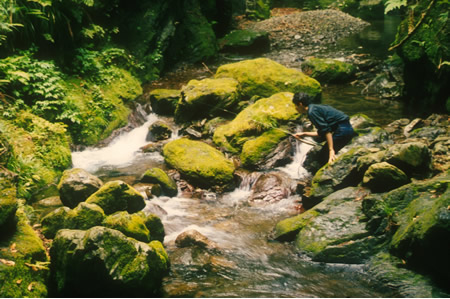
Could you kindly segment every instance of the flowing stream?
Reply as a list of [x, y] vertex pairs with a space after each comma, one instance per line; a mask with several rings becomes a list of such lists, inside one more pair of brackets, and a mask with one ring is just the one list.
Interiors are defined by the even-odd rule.
[[[261, 206], [250, 204], [248, 200], [252, 192], [250, 178], [233, 191], [220, 195], [207, 192], [195, 196], [179, 193], [178, 197], [169, 198], [162, 196], [147, 200], [147, 210], [156, 213], [164, 223], [166, 235], [164, 244], [172, 262], [170, 274], [163, 282], [164, 296], [169, 297], [392, 297], [390, 291], [376, 284], [364, 271], [363, 266], [359, 265], [329, 264], [313, 262], [295, 250], [295, 244], [270, 241], [270, 234], [278, 221], [296, 215], [299, 199], [296, 194], [277, 202]], [[145, 124], [116, 138], [109, 146], [101, 148], [91, 148], [72, 154], [74, 167], [80, 167], [98, 176], [104, 181], [120, 179], [130, 184], [135, 184], [146, 170], [153, 167], [166, 168], [163, 157], [158, 153], [141, 153], [140, 148], [147, 143], [146, 138], [148, 126], [161, 118], [154, 114], [149, 114]], [[361, 96], [360, 91], [350, 87], [331, 87], [324, 88], [324, 97], [328, 102], [349, 114], [357, 112], [365, 113], [384, 124], [402, 116], [398, 108], [385, 108], [375, 99], [371, 99]], [[177, 248], [174, 241], [179, 234], [189, 229], [195, 229], [217, 244], [219, 251], [216, 255]], [[272, 171], [284, 173], [293, 179], [300, 180], [309, 174], [300, 166], [311, 146], [298, 143], [293, 163]], [[384, 39], [384, 35], [368, 31], [370, 41], [374, 34], [379, 41]], [[191, 72], [189, 79], [201, 79]], [[164, 88], [164, 83], [152, 87]], [[175, 134], [172, 139], [180, 138]], [[179, 85], [187, 81], [178, 81]]]

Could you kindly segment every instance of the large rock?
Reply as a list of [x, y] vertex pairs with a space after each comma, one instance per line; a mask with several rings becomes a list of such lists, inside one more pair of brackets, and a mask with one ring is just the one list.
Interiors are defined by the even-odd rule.
[[42, 227], [42, 232], [46, 238], [53, 239], [58, 231], [61, 229], [81, 229], [85, 230], [98, 225], [101, 225], [106, 216], [103, 210], [98, 205], [82, 202], [76, 208], [72, 210], [67, 207], [61, 207], [56, 209], [45, 216], [41, 221]]
[[340, 83], [345, 82], [351, 80], [354, 76], [356, 71], [356, 67], [354, 65], [338, 60], [326, 58], [327, 59], [319, 58], [310, 58], [305, 61], [301, 66], [303, 72], [313, 78], [317, 80], [321, 83]]
[[104, 183], [97, 177], [82, 169], [78, 168], [75, 168], [64, 171], [63, 175], [58, 185], [58, 188], [61, 200], [64, 205], [70, 208], [75, 208], [79, 203], [84, 201], [91, 195], [97, 191]]
[[157, 121], [150, 125], [148, 129], [148, 133], [146, 137], [146, 141], [150, 141], [155, 142], [168, 139], [170, 138], [172, 134], [172, 130], [165, 122], [161, 121]]
[[362, 263], [379, 250], [376, 245], [380, 242], [377, 238], [371, 237], [369, 232], [366, 228], [366, 224], [363, 220], [364, 215], [361, 206], [361, 202], [359, 199], [367, 195], [367, 191], [362, 190], [354, 187], [348, 187], [332, 194], [324, 199], [324, 201], [305, 213], [297, 220], [299, 232], [297, 236], [296, 243], [297, 248], [311, 257], [314, 261], [334, 263]]
[[163, 192], [169, 196], [176, 196], [178, 191], [176, 182], [165, 172], [162, 169], [158, 168], [154, 168], [147, 170], [143, 175], [140, 181], [144, 183], [149, 183], [158, 184], [162, 187]]
[[177, 122], [184, 122], [206, 118], [212, 118], [219, 115], [227, 114], [229, 110], [233, 110], [238, 102], [240, 94], [240, 89], [239, 82], [231, 78], [221, 78], [219, 79], [214, 79], [192, 80], [182, 89], [182, 97], [178, 103], [175, 112], [175, 118]]
[[145, 207], [145, 201], [143, 196], [139, 192], [129, 185], [122, 181], [112, 181], [105, 184], [96, 192], [89, 197], [86, 201], [88, 203], [92, 203], [96, 204], [102, 208], [107, 215], [120, 211], [127, 211], [132, 214], [141, 210]]
[[178, 102], [181, 98], [181, 90], [163, 89], [156, 89], [150, 92], [150, 101], [153, 112], [158, 114], [171, 116], [174, 115], [175, 110]]
[[203, 142], [190, 140], [185, 138], [181, 138], [170, 142], [164, 146], [163, 153], [165, 160], [168, 164], [176, 169], [191, 183], [201, 187], [210, 187], [215, 186], [227, 188], [233, 186], [233, 175], [235, 168], [232, 162], [227, 159], [221, 152]]
[[242, 90], [242, 95], [248, 99], [254, 96], [269, 97], [276, 93], [283, 92], [305, 92], [314, 96], [321, 93], [320, 83], [297, 70], [288, 68], [267, 58], [259, 58], [220, 66], [216, 73], [215, 78], [234, 78], [240, 82]]
[[290, 179], [284, 174], [280, 172], [274, 172], [272, 173], [267, 173], [263, 174], [257, 179], [252, 187], [252, 194], [249, 199], [250, 203], [263, 204], [273, 203], [281, 200], [290, 196], [294, 188], [292, 183]]
[[127, 237], [119, 231], [104, 227], [96, 226], [86, 231], [80, 230], [60, 230], [53, 242], [50, 252], [51, 260], [51, 282], [55, 289], [55, 295], [59, 296], [82, 297], [152, 297], [157, 296], [163, 276], [167, 274], [169, 265], [169, 259], [160, 241], [153, 241], [148, 244]]
[[437, 282], [443, 282], [442, 287], [448, 288], [447, 282], [450, 277], [447, 270], [450, 265], [448, 252], [450, 236], [450, 213], [448, 209], [450, 202], [449, 186], [450, 180], [450, 172], [446, 172], [429, 180], [414, 182], [391, 191], [381, 196], [369, 196], [363, 199], [363, 210], [368, 219], [368, 227], [372, 233], [384, 236], [388, 240], [388, 245], [392, 254], [402, 259], [408, 268], [412, 268], [433, 276]]
[[[229, 123], [221, 126], [216, 129], [213, 138], [214, 143], [228, 151], [234, 153], [240, 153], [242, 148], [246, 142], [255, 139], [263, 133], [270, 130], [279, 137], [276, 139], [281, 140], [283, 130], [278, 128], [299, 117], [292, 100], [292, 93], [283, 92], [285, 93], [278, 93], [268, 98], [262, 99], [244, 109]], [[268, 153], [264, 149], [263, 155], [259, 154], [256, 156], [258, 161]], [[244, 157], [252, 162], [250, 150]], [[271, 144], [270, 148], [274, 149], [275, 144]], [[261, 153], [261, 147], [258, 152]], [[258, 143], [258, 141], [253, 142]]]
[[372, 164], [365, 173], [363, 179], [363, 185], [368, 187], [374, 192], [386, 192], [399, 187], [406, 184], [410, 181], [406, 174], [398, 168], [386, 162]]
[[411, 143], [400, 144], [396, 144], [390, 147], [387, 151], [386, 155], [385, 160], [391, 164], [396, 166], [405, 172], [406, 174], [421, 177], [426, 177], [429, 173], [431, 169], [431, 153], [428, 148], [426, 144], [419, 142], [409, 142]]

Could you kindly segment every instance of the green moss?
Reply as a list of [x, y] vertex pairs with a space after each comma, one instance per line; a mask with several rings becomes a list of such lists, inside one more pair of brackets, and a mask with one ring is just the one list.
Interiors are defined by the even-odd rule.
[[71, 108], [72, 120], [68, 130], [76, 144], [94, 145], [103, 139], [109, 136], [114, 129], [126, 125], [128, 116], [131, 111], [125, 104], [133, 100], [142, 93], [142, 89], [138, 80], [125, 70], [110, 66], [108, 75], [105, 75], [104, 83], [99, 85], [89, 81], [73, 78], [67, 81], [65, 86], [66, 92], [66, 96], [65, 100]]
[[145, 225], [150, 232], [150, 236], [151, 240], [157, 240], [161, 242], [165, 241], [164, 240], [165, 234], [165, 230], [162, 222], [160, 218], [154, 214], [150, 214], [146, 216], [142, 213], [144, 212], [138, 212], [142, 214], [141, 216], [144, 217], [145, 221]]
[[145, 202], [143, 196], [136, 190], [132, 187], [125, 183], [121, 181], [110, 181], [105, 184], [96, 192], [89, 197], [86, 201], [88, 203], [93, 203], [98, 205], [104, 210], [105, 214], [109, 215], [116, 212], [121, 211], [128, 211], [129, 213], [133, 213], [139, 211], [145, 207]]
[[8, 142], [10, 146], [11, 154], [7, 164], [7, 168], [19, 174], [18, 191], [19, 196], [30, 198], [32, 194], [36, 193], [55, 184], [64, 169], [68, 168], [71, 164], [71, 152], [69, 146], [69, 139], [67, 135], [65, 126], [61, 124], [53, 124], [26, 111], [21, 111], [14, 120], [7, 120], [0, 118], [0, 132]]
[[181, 90], [165, 89], [156, 89], [151, 91], [149, 95], [150, 97], [150, 101], [152, 109], [155, 113], [163, 115], [168, 115], [170, 116], [174, 114], [176, 106], [179, 101], [181, 97]]
[[219, 151], [203, 142], [190, 140], [185, 138], [181, 138], [170, 142], [164, 146], [163, 153], [165, 160], [168, 164], [176, 169], [191, 182], [200, 186], [223, 186], [232, 183], [233, 179], [233, 175], [235, 168], [232, 162], [226, 159], [224, 155]]
[[148, 183], [160, 184], [164, 192], [170, 196], [175, 196], [177, 193], [177, 186], [175, 181], [165, 173], [162, 169], [158, 168], [153, 168], [151, 169], [146, 171], [143, 175], [141, 179], [141, 182]]
[[124, 211], [115, 213], [105, 218], [102, 225], [120, 231], [127, 236], [143, 242], [150, 242], [150, 233], [146, 226], [144, 218], [139, 214], [130, 214]]
[[274, 239], [281, 241], [290, 241], [294, 240], [298, 232], [309, 224], [312, 219], [320, 214], [314, 210], [310, 210], [306, 212], [283, 220], [277, 223], [274, 232]]
[[240, 156], [243, 166], [248, 168], [252, 168], [259, 163], [265, 161], [266, 156], [272, 152], [279, 145], [280, 141], [287, 137], [288, 135], [287, 133], [281, 130], [277, 129], [271, 129], [260, 136], [252, 140], [247, 141], [243, 146], [241, 155]]
[[322, 83], [338, 83], [347, 81], [352, 78], [356, 71], [356, 67], [351, 64], [336, 60], [332, 59], [310, 58], [302, 64], [302, 71], [306, 74], [317, 80]]
[[18, 298], [25, 297], [32, 297], [36, 298], [43, 297], [48, 297], [46, 284], [48, 275], [48, 258], [42, 241], [31, 226], [24, 211], [24, 207], [20, 206], [16, 213], [17, 221], [17, 227], [16, 231], [10, 239], [0, 242], [0, 259], [14, 263], [12, 264], [5, 264], [0, 261], [0, 297], [6, 297]]
[[247, 60], [239, 62], [220, 66], [216, 73], [215, 78], [222, 78], [227, 77], [237, 79], [241, 85], [243, 97], [250, 98], [254, 96], [268, 97], [280, 92], [305, 92], [314, 96], [322, 92], [319, 82], [309, 77], [301, 72], [294, 69], [287, 68], [280, 64], [266, 58], [259, 58], [252, 60]]
[[268, 98], [259, 100], [255, 103], [242, 110], [231, 122], [217, 128], [214, 134], [213, 139], [214, 143], [233, 153], [239, 153], [246, 141], [253, 139], [266, 131], [285, 124], [289, 121], [295, 119], [299, 116], [292, 102], [292, 93], [279, 93]]

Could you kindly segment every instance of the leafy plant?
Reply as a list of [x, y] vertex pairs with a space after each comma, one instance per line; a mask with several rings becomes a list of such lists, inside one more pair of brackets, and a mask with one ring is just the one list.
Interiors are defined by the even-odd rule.
[[385, 14], [387, 14], [392, 11], [396, 9], [399, 9], [407, 6], [407, 0], [387, 0], [385, 3]]

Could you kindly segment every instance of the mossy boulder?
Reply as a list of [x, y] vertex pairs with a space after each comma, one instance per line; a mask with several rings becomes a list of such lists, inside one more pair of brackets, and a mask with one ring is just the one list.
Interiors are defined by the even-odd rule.
[[132, 214], [141, 210], [145, 207], [145, 201], [143, 197], [139, 192], [129, 185], [122, 181], [110, 181], [102, 186], [99, 190], [90, 196], [86, 201], [87, 203], [91, 203], [99, 205], [104, 211], [106, 215], [109, 215], [116, 212], [121, 211], [127, 211]]
[[146, 183], [158, 184], [162, 187], [163, 192], [169, 196], [176, 196], [178, 192], [177, 185], [175, 181], [163, 170], [159, 168], [154, 168], [147, 170], [143, 175], [140, 180], [141, 182]]
[[313, 219], [320, 214], [314, 209], [310, 209], [304, 213], [279, 221], [276, 225], [272, 234], [272, 238], [278, 241], [294, 241], [299, 231], [307, 226], [312, 219]]
[[246, 11], [245, 13], [248, 18], [255, 20], [259, 20], [268, 19], [270, 16], [271, 1], [269, 0], [248, 0], [244, 3], [246, 3]]
[[243, 97], [249, 99], [254, 96], [264, 97], [268, 97], [280, 92], [304, 92], [314, 96], [321, 93], [321, 88], [319, 82], [297, 70], [288, 68], [278, 63], [266, 58], [258, 58], [256, 59], [243, 61], [220, 66], [216, 71], [215, 78], [233, 78], [240, 82]]
[[70, 208], [75, 208], [79, 203], [84, 201], [91, 195], [97, 191], [104, 183], [97, 177], [82, 169], [78, 168], [74, 168], [64, 171], [64, 172], [58, 185], [58, 189], [61, 201], [66, 206]]
[[235, 168], [232, 162], [227, 159], [221, 152], [209, 145], [203, 142], [190, 140], [185, 138], [181, 138], [170, 142], [164, 146], [163, 153], [166, 163], [178, 170], [190, 183], [202, 187], [209, 187], [216, 186], [225, 188], [233, 186], [233, 176]]
[[386, 192], [399, 187], [408, 183], [410, 180], [403, 171], [396, 167], [386, 162], [372, 164], [364, 174], [363, 181], [363, 185], [369, 188], [374, 192]]
[[19, 205], [16, 211], [16, 225], [14, 230], [10, 231], [6, 237], [3, 233], [0, 243], [0, 297], [5, 298], [19, 298], [30, 297], [37, 298], [48, 297], [47, 281], [49, 273], [48, 266], [49, 262], [43, 242], [38, 235], [33, 229], [25, 211], [26, 209], [22, 200]]
[[285, 92], [278, 93], [268, 98], [262, 99], [244, 109], [230, 122], [217, 128], [214, 134], [213, 139], [214, 143], [220, 147], [232, 153], [240, 153], [244, 144], [248, 141], [256, 138], [265, 132], [284, 125], [293, 120], [297, 119], [299, 116], [292, 102], [292, 93]]
[[233, 110], [239, 101], [240, 91], [239, 83], [236, 79], [228, 78], [211, 79], [198, 80], [191, 80], [182, 90], [182, 97], [178, 103], [175, 112], [175, 120], [178, 122], [186, 122], [192, 120], [196, 120], [204, 118], [212, 118], [219, 115], [227, 114], [227, 110]]
[[54, 124], [27, 111], [21, 111], [17, 113], [15, 118], [11, 120], [7, 120], [0, 117], [0, 134], [8, 143], [11, 157], [8, 160], [6, 167], [14, 172], [22, 174], [18, 177], [17, 192], [20, 197], [30, 198], [55, 187], [58, 180], [63, 171], [71, 166], [71, 153], [69, 145], [69, 139], [66, 133], [66, 127], [60, 123]]
[[181, 98], [181, 90], [167, 89], [156, 89], [151, 91], [149, 95], [150, 97], [150, 101], [153, 112], [157, 114], [170, 116], [174, 115], [177, 104]]
[[328, 196], [319, 204], [306, 213], [315, 215], [310, 219], [304, 218], [308, 216], [299, 217], [304, 221], [294, 221], [293, 228], [299, 227], [300, 229], [295, 242], [298, 249], [310, 256], [315, 261], [333, 263], [362, 263], [379, 250], [377, 245], [381, 242], [376, 238], [372, 237], [366, 228], [366, 224], [363, 220], [364, 215], [361, 206], [361, 202], [357, 199], [366, 196], [368, 191], [362, 191], [355, 187], [349, 187], [338, 191]]
[[341, 83], [346, 82], [352, 79], [356, 72], [356, 68], [354, 65], [339, 60], [327, 58], [310, 58], [305, 61], [301, 66], [303, 72], [307, 75], [317, 80], [322, 84], [327, 83]]
[[249, 169], [253, 169], [258, 168], [266, 162], [269, 155], [273, 153], [273, 151], [277, 149], [280, 142], [289, 135], [283, 130], [277, 129], [276, 128], [265, 132], [260, 136], [248, 141], [244, 143], [240, 157], [243, 166]]
[[391, 164], [396, 166], [402, 170], [409, 175], [421, 177], [426, 177], [430, 173], [431, 167], [431, 153], [428, 148], [427, 144], [420, 142], [409, 142], [411, 143], [400, 144], [396, 144], [388, 148], [386, 155], [385, 160]]
[[159, 241], [153, 241], [147, 244], [127, 237], [119, 231], [104, 227], [96, 226], [86, 231], [80, 230], [60, 230], [54, 240], [50, 250], [51, 262], [51, 281], [56, 296], [91, 297], [153, 297], [157, 296], [163, 277], [168, 273], [169, 261], [167, 254]]
[[234, 53], [239, 54], [249, 54], [262, 53], [266, 52], [270, 50], [270, 41], [268, 32], [264, 32], [248, 30], [233, 30], [224, 37], [218, 41], [222, 52]]
[[403, 197], [409, 197], [411, 200], [406, 209], [400, 210], [396, 219], [399, 226], [392, 238], [390, 246], [390, 250], [394, 255], [407, 261], [408, 265], [415, 268], [432, 275], [439, 281], [450, 281], [450, 275], [447, 270], [450, 265], [450, 258], [447, 251], [450, 247], [450, 176], [448, 172], [447, 175], [433, 180], [433, 184], [418, 186], [413, 186], [402, 191], [413, 191], [413, 194], [404, 193]]
[[101, 224], [106, 216], [102, 208], [97, 205], [84, 202], [82, 202], [74, 209], [70, 209], [66, 207], [61, 207], [56, 209], [45, 216], [41, 221], [42, 227], [42, 232], [47, 238], [52, 239], [60, 229], [80, 229], [85, 230]]
[[146, 243], [150, 242], [150, 233], [145, 224], [145, 219], [140, 215], [136, 213], [130, 214], [127, 211], [117, 212], [113, 214], [106, 217], [101, 225], [109, 228], [118, 230], [128, 237], [131, 237], [139, 241]]

